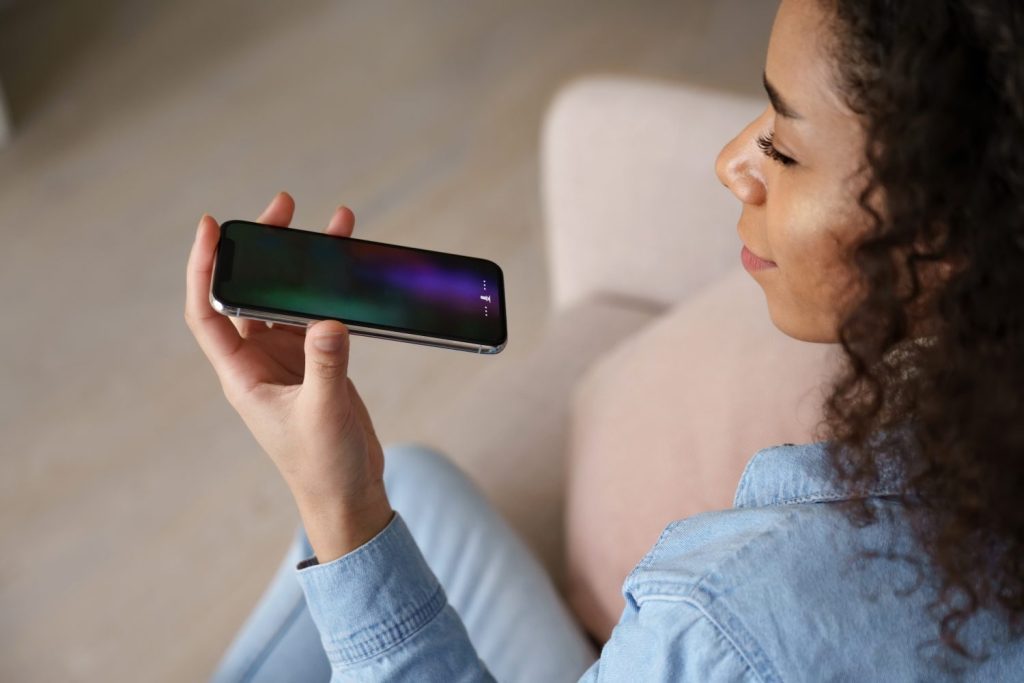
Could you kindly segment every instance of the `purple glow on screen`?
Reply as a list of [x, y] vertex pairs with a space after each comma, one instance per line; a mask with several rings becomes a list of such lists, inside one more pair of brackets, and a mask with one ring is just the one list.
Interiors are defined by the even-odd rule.
[[402, 255], [404, 263], [397, 263], [393, 252], [386, 259], [381, 259], [373, 266], [360, 269], [360, 277], [375, 280], [385, 285], [405, 291], [415, 291], [417, 295], [429, 300], [441, 300], [467, 308], [477, 307], [483, 288], [483, 283], [476, 273], [463, 270], [450, 270], [439, 268], [428, 259], [413, 253]]

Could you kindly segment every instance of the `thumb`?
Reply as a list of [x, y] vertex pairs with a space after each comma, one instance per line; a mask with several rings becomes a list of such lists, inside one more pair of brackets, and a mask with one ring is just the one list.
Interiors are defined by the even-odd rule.
[[347, 327], [338, 321], [325, 320], [316, 323], [307, 329], [304, 348], [305, 356], [305, 368], [303, 384], [303, 392], [309, 391], [315, 400], [329, 401], [336, 398], [347, 396], [347, 372], [349, 353], [349, 335]]

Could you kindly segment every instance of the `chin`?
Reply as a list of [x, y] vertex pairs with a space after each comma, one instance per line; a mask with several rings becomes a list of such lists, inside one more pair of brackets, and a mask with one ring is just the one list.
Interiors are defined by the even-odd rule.
[[833, 326], [820, 325], [818, 320], [807, 320], [804, 316], [793, 315], [788, 312], [779, 311], [769, 303], [769, 313], [771, 321], [780, 332], [796, 340], [812, 343], [838, 343], [838, 336]]

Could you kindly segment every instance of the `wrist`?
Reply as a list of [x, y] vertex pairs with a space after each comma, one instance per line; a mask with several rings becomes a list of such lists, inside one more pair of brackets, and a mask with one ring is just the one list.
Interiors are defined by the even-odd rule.
[[365, 544], [386, 527], [395, 514], [382, 490], [357, 503], [350, 501], [325, 501], [321, 499], [296, 498], [297, 506], [308, 538], [319, 563], [323, 564], [334, 560]]

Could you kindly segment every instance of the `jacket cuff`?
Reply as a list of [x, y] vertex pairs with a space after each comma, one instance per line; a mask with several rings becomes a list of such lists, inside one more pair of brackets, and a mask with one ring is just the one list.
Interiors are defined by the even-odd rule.
[[396, 510], [389, 524], [365, 544], [326, 564], [319, 564], [314, 556], [300, 562], [295, 571], [312, 617], [321, 635], [324, 647], [332, 662], [350, 664], [373, 657], [407, 639], [432, 620], [447, 605], [447, 598], [439, 582], [427, 564], [401, 516]]

